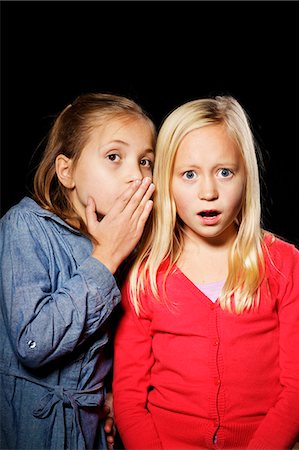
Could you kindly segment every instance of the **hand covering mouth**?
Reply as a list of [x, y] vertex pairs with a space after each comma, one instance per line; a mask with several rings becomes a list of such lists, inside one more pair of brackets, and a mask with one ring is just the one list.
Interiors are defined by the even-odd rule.
[[220, 213], [219, 211], [215, 210], [205, 210], [198, 213], [201, 217], [214, 217], [219, 215]]

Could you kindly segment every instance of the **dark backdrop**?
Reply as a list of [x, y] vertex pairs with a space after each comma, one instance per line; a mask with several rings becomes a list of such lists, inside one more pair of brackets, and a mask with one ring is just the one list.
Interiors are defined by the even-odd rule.
[[92, 91], [108, 91], [133, 97], [150, 113], [157, 125], [170, 110], [181, 103], [201, 96], [222, 93], [234, 95], [250, 114], [257, 138], [264, 153], [266, 172], [263, 185], [265, 227], [298, 244], [298, 87], [299, 83], [298, 58], [298, 1], [207, 1], [131, 1], [83, 1], [32, 1], [1, 1], [1, 164], [1, 214], [21, 199], [31, 185], [33, 170], [40, 153], [36, 148], [48, 131], [54, 115], [81, 93]]

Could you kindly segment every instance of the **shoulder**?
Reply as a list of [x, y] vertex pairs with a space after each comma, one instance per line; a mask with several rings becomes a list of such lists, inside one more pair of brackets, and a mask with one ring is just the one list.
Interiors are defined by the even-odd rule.
[[1, 225], [17, 225], [20, 221], [25, 222], [33, 222], [37, 218], [41, 218], [48, 217], [52, 214], [42, 208], [32, 199], [28, 197], [24, 197], [19, 203], [11, 207], [1, 219]]
[[17, 234], [25, 234], [29, 232], [34, 227], [36, 215], [36, 211], [41, 209], [34, 201], [27, 197], [25, 197], [17, 204], [11, 207], [1, 219], [1, 232], [9, 234], [15, 233]]
[[286, 282], [291, 279], [298, 278], [299, 280], [299, 251], [295, 245], [284, 240], [269, 233], [266, 233], [263, 243], [263, 250], [265, 259], [266, 271], [277, 280], [283, 278]]
[[19, 203], [11, 207], [1, 219], [1, 230], [4, 232], [12, 229], [16, 232], [24, 234], [28, 233], [33, 234], [39, 231], [42, 232], [51, 228], [51, 224], [56, 224], [58, 225], [57, 229], [62, 228], [76, 234], [82, 234], [70, 226], [62, 219], [52, 212], [45, 209], [40, 206], [32, 199], [28, 197], [24, 197]]
[[[47, 261], [54, 254], [61, 251], [65, 248], [64, 244], [68, 235], [73, 235], [78, 232], [68, 230], [70, 227], [53, 213], [42, 208], [32, 199], [26, 197], [20, 202], [14, 206], [1, 218], [0, 225], [0, 246], [2, 255], [6, 258], [10, 255], [16, 258], [22, 258], [27, 255], [38, 255], [43, 260]], [[75, 238], [77, 244], [77, 236]]]
[[295, 259], [295, 260], [299, 258], [299, 251], [295, 245], [285, 240], [270, 233], [266, 233], [263, 242], [264, 252], [273, 258], [278, 262], [284, 262], [288, 260], [288, 258]]

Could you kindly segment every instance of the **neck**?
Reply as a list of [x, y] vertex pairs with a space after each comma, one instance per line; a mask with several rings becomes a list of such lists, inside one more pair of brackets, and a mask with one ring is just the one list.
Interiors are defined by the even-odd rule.
[[222, 251], [229, 251], [233, 244], [236, 238], [238, 230], [234, 224], [230, 229], [224, 230], [226, 231], [219, 236], [211, 237], [203, 237], [191, 232], [189, 230], [184, 233], [184, 241], [183, 246], [184, 250], [190, 251], [201, 252], [207, 252], [212, 253]]

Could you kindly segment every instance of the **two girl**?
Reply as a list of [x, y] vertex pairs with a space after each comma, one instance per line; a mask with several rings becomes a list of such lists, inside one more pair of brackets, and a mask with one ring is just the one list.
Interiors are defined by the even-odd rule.
[[122, 290], [123, 315], [116, 334], [113, 391], [116, 424], [126, 449], [163, 449], [167, 450], [234, 449], [287, 450], [293, 446], [299, 433], [299, 254], [295, 247], [262, 229], [258, 167], [253, 136], [246, 113], [236, 100], [227, 96], [190, 101], [177, 108], [165, 120], [158, 135], [154, 176], [155, 191], [153, 220], [146, 232], [129, 276]]

